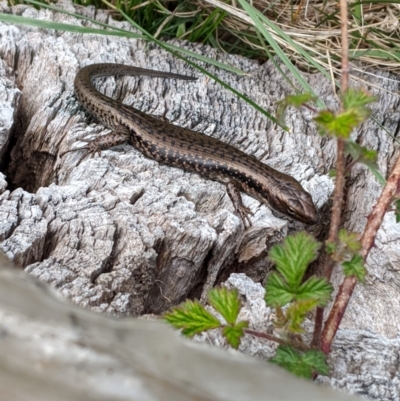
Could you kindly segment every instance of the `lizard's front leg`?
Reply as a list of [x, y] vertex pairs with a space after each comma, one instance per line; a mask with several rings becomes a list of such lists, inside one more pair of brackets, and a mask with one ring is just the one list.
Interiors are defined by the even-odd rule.
[[111, 147], [119, 145], [128, 142], [131, 134], [129, 129], [126, 126], [120, 125], [111, 133], [92, 140], [81, 139], [81, 141], [88, 143], [83, 147], [68, 150], [59, 155], [62, 157], [68, 153], [80, 150], [86, 150], [83, 155], [79, 160], [77, 164], [79, 165], [82, 160], [88, 155], [94, 155], [98, 153], [100, 157], [100, 155], [102, 150], [105, 150]]
[[241, 219], [245, 228], [248, 228], [252, 226], [251, 220], [248, 215], [253, 214], [249, 208], [243, 205], [241, 194], [239, 190], [235, 184], [230, 182], [226, 184], [227, 192], [234, 206], [236, 212]]

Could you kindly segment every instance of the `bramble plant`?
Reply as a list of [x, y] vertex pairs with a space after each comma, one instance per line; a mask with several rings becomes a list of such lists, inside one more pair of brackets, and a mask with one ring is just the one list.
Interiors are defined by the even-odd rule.
[[[366, 255], [363, 251], [363, 245], [360, 234], [339, 229], [337, 224], [336, 231], [325, 243], [324, 251], [329, 258], [328, 269], [324, 277], [313, 276], [303, 279], [308, 267], [317, 257], [322, 245], [306, 232], [299, 232], [286, 238], [282, 244], [274, 245], [269, 252], [269, 259], [276, 265], [276, 271], [269, 275], [265, 287], [266, 292], [265, 299], [266, 304], [275, 309], [275, 327], [279, 333], [279, 337], [248, 329], [248, 322], [237, 321], [240, 309], [240, 302], [237, 291], [220, 288], [210, 290], [208, 300], [211, 306], [225, 319], [224, 324], [197, 301], [187, 301], [164, 315], [165, 320], [177, 328], [182, 329], [182, 333], [191, 336], [210, 329], [220, 328], [229, 345], [237, 349], [241, 339], [246, 333], [279, 342], [275, 357], [271, 361], [302, 377], [313, 378], [317, 374], [329, 374], [325, 356], [329, 351], [332, 338], [324, 344], [320, 344], [321, 333], [319, 327], [318, 316], [329, 300], [333, 289], [329, 281], [333, 264], [341, 264], [345, 278], [363, 282], [366, 274], [364, 263]], [[376, 162], [376, 153], [356, 144], [350, 137], [351, 132], [369, 117], [371, 111], [366, 107], [376, 99], [363, 90], [349, 89], [340, 96], [341, 108], [337, 113], [327, 109], [316, 113], [314, 119], [321, 134], [337, 138], [342, 144], [343, 153], [350, 155], [353, 160], [347, 167], [336, 172], [336, 181], [340, 175], [343, 180], [348, 170], [357, 163], [363, 163], [382, 181]], [[277, 119], [283, 127], [285, 113], [288, 107], [306, 107], [310, 110], [315, 110], [308, 103], [316, 99], [312, 95], [302, 94], [287, 97], [278, 104]], [[308, 345], [304, 344], [302, 337], [304, 320], [317, 308], [317, 315], [313, 341]], [[326, 321], [323, 333], [330, 332], [332, 318]], [[395, 203], [398, 214], [400, 207], [400, 200]], [[336, 314], [344, 313], [343, 304]]]
[[237, 349], [240, 343], [240, 339], [244, 333], [244, 329], [248, 327], [248, 322], [244, 321], [237, 321], [241, 306], [239, 296], [237, 290], [229, 290], [226, 288], [222, 287], [210, 290], [208, 294], [208, 301], [213, 308], [222, 316], [226, 323], [221, 323], [218, 318], [208, 311], [197, 301], [188, 300], [164, 315], [164, 319], [175, 327], [181, 329], [183, 334], [191, 337], [204, 331], [212, 329], [221, 328], [223, 335], [227, 341], [233, 348]]
[[[275, 263], [277, 271], [269, 275], [266, 285], [265, 303], [274, 308], [276, 316], [275, 327], [279, 328], [280, 336], [288, 341], [281, 341], [276, 355], [271, 361], [300, 376], [311, 378], [315, 373], [328, 374], [328, 369], [324, 354], [319, 351], [306, 349], [299, 336], [303, 331], [302, 325], [308, 313], [317, 306], [324, 306], [330, 298], [332, 287], [325, 278], [318, 278], [313, 276], [304, 281], [304, 275], [309, 265], [316, 257], [321, 244], [316, 241], [311, 235], [305, 232], [300, 232], [286, 238], [282, 245], [274, 245], [271, 249], [269, 255], [270, 260]], [[248, 321], [238, 321], [240, 309], [240, 299], [236, 289], [230, 290], [222, 287], [210, 290], [208, 296], [208, 302], [223, 318], [225, 322], [221, 323], [216, 316], [211, 313], [197, 301], [188, 300], [164, 315], [165, 320], [177, 328], [182, 329], [183, 335], [192, 336], [211, 329], [222, 328], [222, 334], [233, 348], [238, 348], [241, 339], [246, 332], [252, 335], [258, 335], [256, 331], [248, 330]], [[277, 340], [272, 335], [268, 339]]]

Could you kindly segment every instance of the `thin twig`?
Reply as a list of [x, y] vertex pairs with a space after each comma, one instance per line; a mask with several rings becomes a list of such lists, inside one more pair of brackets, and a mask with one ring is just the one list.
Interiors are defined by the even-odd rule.
[[[369, 252], [372, 247], [378, 230], [381, 225], [383, 218], [395, 196], [400, 192], [400, 155], [376, 205], [368, 218], [367, 224], [361, 239], [362, 248], [360, 253], [363, 258], [364, 263]], [[321, 348], [324, 353], [329, 353], [331, 349], [331, 344], [339, 326], [357, 281], [354, 276], [347, 276], [344, 280], [340, 288], [321, 335]]]
[[[345, 161], [345, 141], [339, 137], [337, 140], [337, 152], [336, 171], [335, 188], [334, 192], [330, 226], [329, 235], [327, 241], [329, 243], [337, 243], [338, 238], [338, 234], [341, 218], [342, 205], [344, 192], [345, 174], [346, 170]], [[342, 68], [341, 83], [341, 90], [342, 94], [348, 89], [349, 73], [348, 46], [348, 32], [347, 27], [348, 21], [347, 0], [340, 0], [341, 27], [342, 49], [342, 57], [341, 64]], [[319, 346], [323, 317], [323, 308], [317, 308], [313, 337], [311, 344], [314, 348]], [[336, 263], [326, 254], [325, 260], [324, 275], [329, 282]], [[340, 103], [340, 111], [343, 111], [343, 105]]]
[[277, 342], [281, 345], [289, 345], [294, 348], [301, 351], [305, 351], [309, 349], [309, 347], [305, 344], [298, 342], [294, 342], [288, 341], [278, 337], [266, 333], [260, 332], [250, 329], [244, 329], [245, 333], [248, 334], [271, 341]]
[[348, 35], [348, 17], [347, 0], [340, 0], [340, 6], [341, 28], [341, 44], [342, 48], [341, 50], [342, 54], [341, 61], [341, 69], [342, 73], [341, 80], [341, 92], [343, 93], [348, 89], [349, 71], [348, 48], [349, 48]]
[[[345, 164], [345, 157], [344, 150], [345, 142], [341, 139], [337, 139], [337, 153], [336, 176], [331, 218], [329, 234], [327, 242], [330, 243], [336, 243], [338, 239], [338, 234], [341, 218], [342, 203], [344, 194], [345, 172], [346, 169]], [[317, 309], [313, 337], [311, 344], [311, 346], [317, 348], [319, 345], [322, 326], [323, 314], [324, 309], [320, 307]], [[325, 255], [324, 260], [325, 258], [324, 275], [329, 283], [330, 281], [335, 263], [329, 255]]]

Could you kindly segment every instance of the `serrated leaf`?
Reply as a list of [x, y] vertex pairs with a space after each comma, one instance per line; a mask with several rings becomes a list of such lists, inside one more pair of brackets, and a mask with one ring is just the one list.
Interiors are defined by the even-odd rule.
[[327, 282], [326, 278], [322, 277], [318, 277], [312, 276], [299, 287], [296, 295], [296, 299], [301, 300], [312, 299], [317, 301], [319, 306], [325, 306], [328, 301], [333, 290], [333, 287]]
[[265, 301], [267, 305], [276, 307], [277, 306], [283, 306], [294, 300], [302, 300], [311, 299], [317, 301], [319, 306], [325, 306], [333, 289], [331, 285], [327, 282], [325, 278], [318, 278], [313, 276], [299, 286], [290, 288], [279, 273], [275, 272], [269, 275], [267, 281], [266, 286]]
[[327, 241], [325, 244], [325, 249], [328, 254], [331, 255], [336, 251], [338, 246], [337, 245], [336, 243], [330, 242]]
[[272, 272], [268, 277], [267, 282], [265, 287], [266, 289], [265, 297], [264, 298], [267, 305], [272, 306], [283, 306], [292, 301], [293, 295], [290, 291], [289, 287], [282, 276], [276, 272]]
[[376, 167], [371, 164], [366, 164], [367, 167], [372, 173], [375, 177], [379, 184], [383, 186], [386, 184], [386, 181], [384, 177], [380, 171], [377, 165], [376, 166]]
[[235, 323], [241, 307], [241, 303], [237, 289], [228, 289], [224, 287], [216, 288], [209, 291], [208, 296], [209, 303], [221, 314], [228, 324], [234, 325]]
[[373, 173], [377, 180], [381, 185], [384, 185], [386, 181], [383, 176], [379, 170], [377, 163], [377, 152], [369, 149], [354, 142], [350, 140], [346, 141], [345, 148], [345, 153], [351, 155], [354, 160], [367, 166], [369, 170]]
[[340, 138], [348, 138], [355, 127], [356, 128], [361, 122], [365, 120], [361, 118], [360, 114], [357, 110], [353, 109], [349, 109], [345, 111], [336, 115], [328, 110], [324, 110], [319, 113], [314, 119], [321, 129], [328, 134]]
[[340, 229], [338, 235], [339, 240], [349, 252], [354, 253], [358, 252], [361, 248], [360, 235], [359, 233], [351, 232], [350, 232], [345, 229]]
[[344, 93], [340, 95], [343, 106], [344, 109], [355, 108], [364, 108], [368, 104], [375, 102], [378, 98], [372, 95], [364, 89], [348, 88]]
[[305, 232], [299, 232], [285, 238], [282, 245], [274, 245], [271, 249], [268, 256], [271, 261], [276, 264], [276, 268], [284, 278], [290, 288], [294, 288], [299, 286], [306, 270], [309, 264], [316, 258], [320, 245], [311, 235]]
[[188, 300], [179, 306], [174, 308], [169, 312], [165, 313], [163, 317], [168, 323], [178, 329], [182, 329], [182, 333], [187, 336], [191, 337], [204, 331], [220, 327], [222, 325], [217, 318], [209, 312], [197, 301]]
[[277, 106], [276, 117], [281, 124], [285, 126], [285, 116], [287, 108], [291, 106], [298, 108], [311, 101], [315, 101], [316, 97], [310, 93], [305, 93], [303, 94], [286, 96], [285, 98], [277, 102]]
[[326, 361], [326, 356], [322, 351], [314, 350], [309, 350], [303, 354], [303, 360], [308, 366], [312, 366], [314, 371], [319, 374], [327, 376], [328, 374], [329, 376], [329, 367]]
[[321, 351], [313, 350], [302, 352], [297, 351], [287, 345], [279, 345], [275, 356], [269, 360], [272, 362], [282, 367], [298, 376], [310, 379], [313, 378], [314, 373], [325, 375], [329, 375], [329, 368], [326, 362], [326, 356]]
[[352, 260], [348, 261], [342, 263], [344, 274], [347, 276], [355, 276], [360, 282], [364, 282], [365, 280], [366, 270], [364, 266], [364, 262], [362, 256], [357, 254], [358, 255], [353, 255]]
[[316, 121], [318, 129], [319, 130], [321, 134], [330, 134], [329, 130], [325, 128], [328, 127], [333, 123], [335, 118], [335, 114], [332, 111], [328, 110], [322, 110], [314, 117], [314, 121]]
[[290, 95], [285, 98], [288, 105], [298, 108], [309, 102], [317, 100], [316, 99], [316, 98], [313, 94], [309, 93], [305, 93], [301, 94], [295, 95]]
[[233, 348], [237, 349], [240, 343], [240, 341], [244, 334], [244, 329], [248, 327], [248, 322], [244, 321], [242, 321], [232, 326], [230, 325], [224, 327], [222, 331], [223, 336], [225, 337], [227, 341]]
[[288, 306], [286, 313], [287, 323], [287, 328], [289, 332], [296, 333], [302, 333], [304, 329], [300, 326], [304, 321], [306, 315], [318, 305], [318, 300], [308, 299], [306, 300], [302, 300], [294, 302]]
[[[353, 159], [358, 159], [362, 158], [367, 151], [368, 150], [367, 148], [362, 146], [351, 140], [350, 140], [346, 142], [345, 147], [345, 153], [351, 155]], [[374, 161], [376, 161], [377, 154], [374, 151], [375, 155]], [[371, 159], [371, 155], [370, 153], [370, 157]]]

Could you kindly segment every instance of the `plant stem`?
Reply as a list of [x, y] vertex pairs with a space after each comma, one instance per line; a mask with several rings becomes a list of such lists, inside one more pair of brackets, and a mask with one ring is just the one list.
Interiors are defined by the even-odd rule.
[[[388, 207], [398, 193], [400, 188], [400, 157], [399, 157], [377, 203], [369, 216], [361, 241], [362, 248], [360, 253], [363, 258], [364, 263], [369, 252], [372, 247], [378, 230], [381, 225], [384, 216], [387, 211]], [[357, 281], [354, 276], [347, 276], [340, 287], [333, 306], [324, 327], [321, 338], [321, 348], [324, 353], [329, 353], [331, 349], [331, 344], [339, 326]]]
[[[344, 155], [345, 141], [339, 137], [337, 140], [337, 151], [336, 172], [335, 187], [333, 199], [330, 228], [327, 242], [332, 243], [337, 243], [338, 237], [338, 233], [341, 220], [341, 216], [344, 188], [346, 167], [345, 164], [345, 153]], [[341, 84], [341, 93], [344, 94], [348, 87], [349, 75], [348, 44], [348, 31], [347, 29], [348, 19], [347, 0], [340, 0], [341, 29], [342, 49], [342, 54], [341, 65], [342, 69]], [[317, 308], [313, 337], [311, 344], [312, 347], [318, 347], [320, 343], [320, 337], [322, 326], [324, 308]], [[328, 254], [325, 258], [324, 276], [330, 281], [335, 263]], [[343, 106], [341, 102], [339, 111], [343, 111]]]
[[341, 31], [342, 49], [341, 68], [342, 72], [341, 81], [341, 92], [343, 93], [348, 89], [349, 71], [348, 48], [349, 48], [348, 37], [348, 31], [347, 27], [348, 23], [348, 17], [347, 0], [340, 0]]
[[[336, 175], [335, 186], [331, 216], [330, 228], [327, 242], [332, 243], [336, 243], [338, 239], [338, 234], [341, 218], [341, 212], [343, 199], [345, 178], [345, 159], [344, 150], [345, 142], [341, 139], [337, 139], [337, 154]], [[320, 337], [322, 326], [324, 308], [320, 307], [317, 309], [313, 337], [311, 344], [312, 347], [318, 347], [320, 342]], [[324, 275], [329, 283], [335, 263], [329, 255], [325, 254], [324, 261], [325, 259]]]
[[310, 348], [306, 345], [302, 343], [298, 342], [291, 342], [275, 336], [266, 333], [260, 332], [250, 329], [244, 329], [245, 333], [248, 334], [261, 338], [279, 343], [281, 345], [289, 345], [294, 348], [301, 351], [305, 351], [309, 349]]

